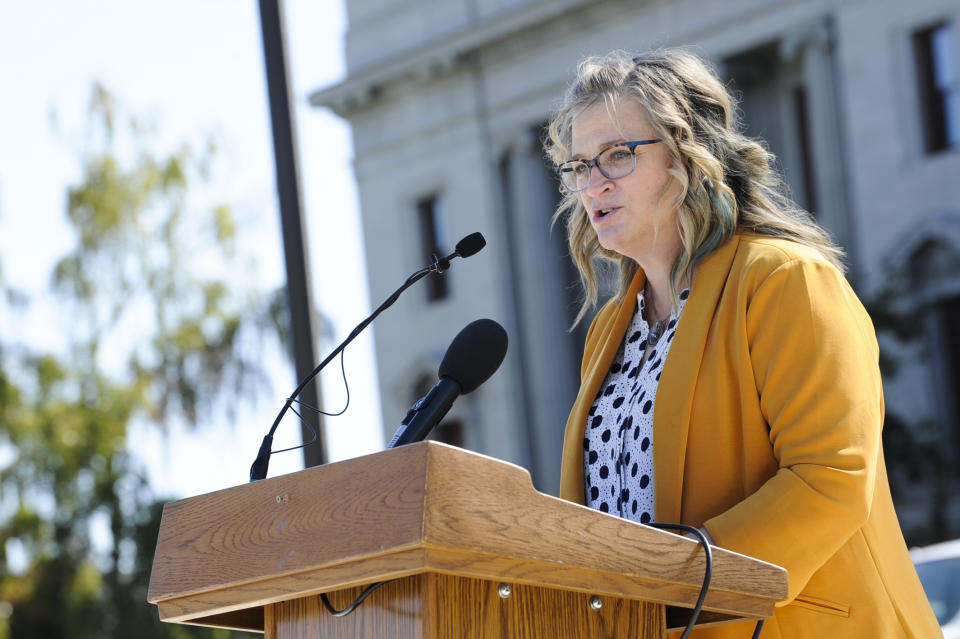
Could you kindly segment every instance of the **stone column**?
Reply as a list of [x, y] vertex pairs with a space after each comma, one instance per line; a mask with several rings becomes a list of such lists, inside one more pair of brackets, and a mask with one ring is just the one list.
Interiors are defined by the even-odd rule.
[[557, 188], [546, 165], [536, 128], [532, 127], [518, 133], [505, 151], [500, 164], [504, 193], [504, 211], [514, 272], [514, 291], [517, 335], [511, 336], [512, 346], [520, 354], [525, 415], [531, 460], [531, 471], [538, 489], [545, 492], [555, 492], [559, 485], [559, 464], [564, 424], [578, 387], [580, 351], [567, 329], [573, 316], [568, 291], [573, 282], [569, 280], [563, 227], [558, 225], [551, 233], [550, 221], [556, 202]]
[[854, 226], [855, 212], [853, 208], [851, 177], [848, 159], [847, 131], [841, 118], [841, 88], [837, 73], [835, 24], [831, 16], [826, 16], [819, 20], [798, 28], [781, 42], [780, 53], [785, 60], [796, 60], [800, 63], [802, 83], [806, 88], [809, 142], [813, 159], [812, 170], [816, 193], [818, 220], [833, 233], [835, 240], [847, 250], [849, 263], [853, 269], [857, 268], [856, 234]]

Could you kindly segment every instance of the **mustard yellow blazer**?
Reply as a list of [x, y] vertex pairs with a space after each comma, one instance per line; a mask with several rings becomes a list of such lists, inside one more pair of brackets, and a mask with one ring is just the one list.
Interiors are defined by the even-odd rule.
[[[884, 407], [873, 323], [841, 273], [813, 250], [786, 240], [739, 234], [709, 255], [697, 268], [691, 290], [659, 382], [654, 415], [655, 520], [704, 526], [718, 546], [779, 565], [788, 570], [789, 598], [765, 624], [762, 638], [857, 639], [942, 637], [908, 554], [891, 500], [881, 446]], [[636, 294], [645, 283], [642, 271], [637, 274], [622, 304], [608, 302], [595, 317], [587, 336], [581, 374], [581, 387], [566, 427], [562, 464], [561, 497], [584, 504], [582, 443], [587, 414], [619, 348], [636, 306]], [[693, 633], [696, 638], [750, 639], [753, 623], [704, 628]]]

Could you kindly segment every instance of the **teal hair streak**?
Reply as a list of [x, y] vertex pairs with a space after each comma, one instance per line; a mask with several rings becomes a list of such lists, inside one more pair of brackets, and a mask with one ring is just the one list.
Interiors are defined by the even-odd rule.
[[701, 246], [697, 248], [692, 257], [692, 263], [696, 263], [723, 243], [735, 229], [735, 221], [734, 204], [729, 194], [722, 192], [718, 193], [714, 188], [711, 181], [706, 180], [704, 185], [711, 201], [711, 208], [715, 218], [712, 232], [709, 237]]
[[[690, 259], [687, 268], [692, 268], [704, 257], [722, 244], [735, 229], [736, 222], [735, 217], [734, 202], [728, 194], [722, 192], [718, 194], [709, 180], [705, 179], [702, 185], [710, 199], [712, 212], [714, 217], [710, 236], [702, 245], [696, 248]], [[677, 260], [674, 264], [671, 275], [673, 282], [678, 282], [681, 274], [681, 260]], [[695, 196], [691, 188], [691, 194]]]

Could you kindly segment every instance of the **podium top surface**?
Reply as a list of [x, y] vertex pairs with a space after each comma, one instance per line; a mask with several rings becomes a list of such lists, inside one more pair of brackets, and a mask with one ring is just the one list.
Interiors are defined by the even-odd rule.
[[[572, 590], [693, 607], [704, 575], [704, 553], [697, 542], [536, 492], [526, 470], [512, 464], [435, 442], [423, 442], [169, 503], [164, 508], [148, 595], [164, 620], [244, 627], [243, 612], [268, 604], [376, 581], [430, 572]], [[703, 610], [753, 618], [771, 615], [774, 604], [788, 595], [785, 569], [714, 547], [713, 577]]]

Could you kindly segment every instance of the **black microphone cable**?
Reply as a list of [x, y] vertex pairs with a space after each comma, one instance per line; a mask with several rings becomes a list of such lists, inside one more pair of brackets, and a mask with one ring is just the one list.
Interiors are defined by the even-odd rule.
[[[693, 534], [705, 551], [705, 572], [700, 593], [697, 601], [691, 612], [691, 616], [680, 639], [687, 639], [694, 627], [698, 618], [712, 579], [713, 560], [710, 545], [702, 531], [695, 527], [683, 524], [656, 522], [650, 522], [646, 525], [660, 529], [677, 530]], [[764, 623], [764, 619], [758, 619], [751, 639], [758, 639]]]
[[699, 596], [683, 633], [680, 639], [687, 639], [694, 628], [706, 596], [712, 576], [713, 564], [712, 552], [708, 541], [702, 531], [695, 527], [684, 524], [657, 522], [651, 522], [646, 524], [654, 528], [670, 530], [677, 530], [693, 534], [705, 551], [705, 572]]
[[343, 617], [350, 614], [375, 590], [392, 580], [387, 580], [376, 582], [366, 587], [354, 601], [343, 609], [339, 610], [333, 607], [326, 593], [321, 593], [319, 597], [325, 609], [334, 617]]
[[[343, 408], [336, 412], [331, 413], [296, 398], [293, 399], [293, 403], [297, 404], [318, 414], [330, 417], [336, 417], [344, 414], [349, 407], [351, 398], [349, 386], [345, 370], [344, 358], [345, 348], [340, 352], [341, 374], [344, 385], [346, 397], [345, 404]], [[292, 405], [289, 409], [299, 418], [300, 422], [308, 428], [312, 434], [312, 439], [308, 442], [286, 448], [271, 451], [270, 455], [304, 448], [318, 441], [319, 437], [319, 433], [310, 421], [305, 419]]]

